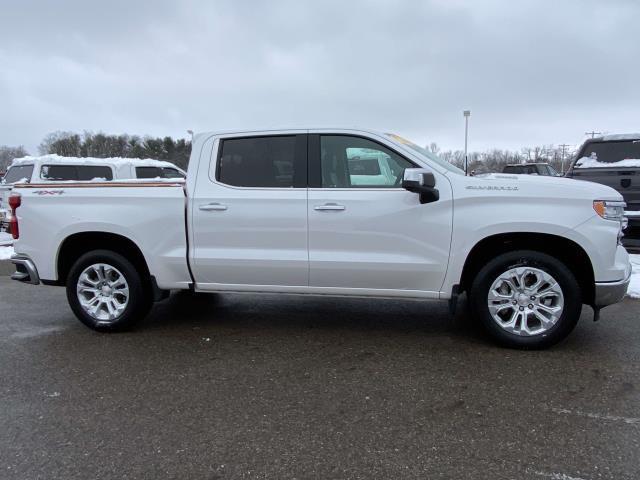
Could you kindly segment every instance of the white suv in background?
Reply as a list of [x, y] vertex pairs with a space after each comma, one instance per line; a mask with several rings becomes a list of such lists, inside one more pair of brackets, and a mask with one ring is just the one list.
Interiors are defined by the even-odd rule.
[[35, 183], [85, 181], [107, 181], [127, 179], [182, 179], [186, 178], [186, 172], [169, 162], [152, 159], [110, 158], [86, 158], [64, 157], [57, 155], [29, 156], [13, 160], [0, 184], [0, 231], [5, 230], [9, 218], [8, 197], [15, 183]]

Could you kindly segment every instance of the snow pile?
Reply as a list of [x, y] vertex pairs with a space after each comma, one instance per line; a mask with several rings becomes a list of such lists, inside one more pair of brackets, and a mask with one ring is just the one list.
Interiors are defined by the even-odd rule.
[[628, 290], [627, 295], [632, 298], [640, 299], [640, 253], [635, 255], [630, 255], [631, 262], [633, 267], [633, 273], [632, 271], [631, 281]]
[[3, 246], [9, 244], [13, 242], [13, 236], [8, 233], [4, 232], [0, 232], [0, 246]]
[[586, 157], [582, 157], [575, 162], [575, 168], [640, 168], [640, 159], [627, 159], [614, 162], [601, 162], [596, 159], [598, 158]]
[[640, 133], [630, 133], [626, 134], [610, 134], [599, 137], [601, 140], [608, 141], [632, 140], [640, 140]]
[[0, 246], [0, 260], [9, 260], [14, 253], [14, 251], [13, 247], [9, 246]]
[[82, 165], [103, 165], [107, 164], [115, 166], [117, 168], [124, 166], [131, 165], [136, 166], [165, 167], [176, 168], [176, 165], [169, 162], [153, 159], [126, 158], [118, 157], [103, 158], [87, 157], [66, 157], [54, 154], [39, 156], [28, 156], [17, 158], [12, 161], [11, 166], [26, 164], [41, 163], [51, 165], [62, 164], [67, 165], [71, 164]]

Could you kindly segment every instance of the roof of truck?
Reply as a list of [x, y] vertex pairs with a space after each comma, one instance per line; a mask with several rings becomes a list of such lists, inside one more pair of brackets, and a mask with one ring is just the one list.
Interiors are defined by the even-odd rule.
[[624, 134], [608, 134], [593, 138], [592, 140], [599, 141], [609, 141], [632, 140], [640, 140], [640, 133], [626, 133]]
[[257, 134], [273, 132], [290, 131], [296, 131], [305, 132], [309, 130], [326, 130], [339, 132], [342, 131], [348, 131], [365, 132], [380, 135], [385, 135], [391, 133], [375, 129], [352, 126], [312, 125], [307, 125], [303, 126], [283, 126], [259, 128], [248, 128], [232, 129], [205, 131], [194, 133], [194, 137], [199, 137], [203, 136], [208, 137], [213, 136], [239, 134]]

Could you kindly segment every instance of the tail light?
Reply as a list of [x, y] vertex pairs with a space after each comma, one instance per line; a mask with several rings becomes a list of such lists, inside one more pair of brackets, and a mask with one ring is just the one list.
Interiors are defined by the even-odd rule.
[[9, 198], [9, 205], [11, 209], [11, 216], [9, 224], [9, 229], [11, 234], [14, 239], [19, 239], [19, 227], [17, 214], [17, 210], [21, 203], [21, 196], [18, 194], [12, 194]]

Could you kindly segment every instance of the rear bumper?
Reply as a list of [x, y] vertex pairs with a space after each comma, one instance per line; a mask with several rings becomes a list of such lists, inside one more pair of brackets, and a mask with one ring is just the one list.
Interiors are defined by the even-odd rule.
[[617, 282], [611, 282], [595, 283], [595, 294], [594, 305], [597, 307], [605, 307], [605, 306], [620, 302], [626, 294], [631, 278], [631, 269], [624, 280]]
[[11, 262], [16, 266], [16, 272], [12, 273], [11, 279], [25, 283], [36, 285], [40, 284], [40, 279], [35, 265], [31, 259], [23, 255], [15, 255], [11, 258]]

